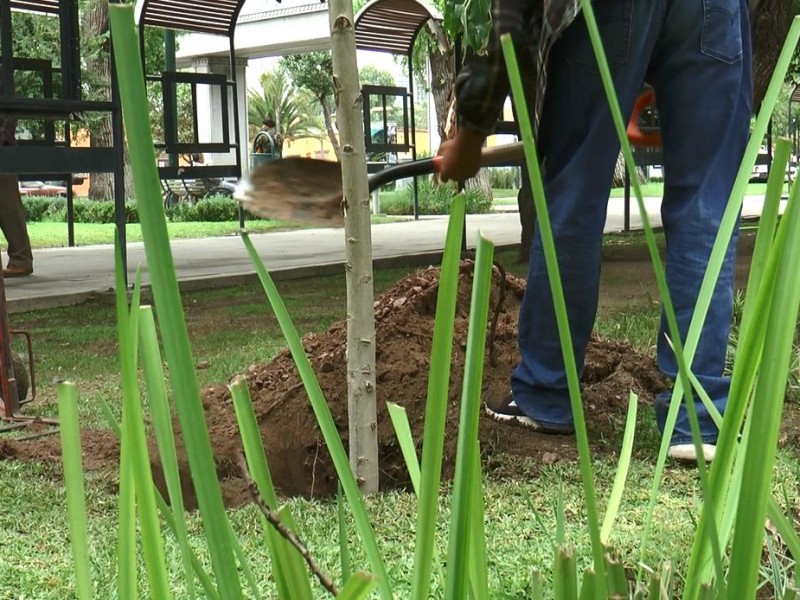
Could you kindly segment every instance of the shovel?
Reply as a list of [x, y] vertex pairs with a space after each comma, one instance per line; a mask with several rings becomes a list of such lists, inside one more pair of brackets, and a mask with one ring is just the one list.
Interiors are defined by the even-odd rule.
[[[260, 166], [239, 182], [233, 196], [241, 202], [246, 210], [261, 217], [330, 227], [343, 225], [342, 176], [339, 162], [297, 157], [287, 157]], [[387, 168], [370, 176], [368, 180], [369, 192], [373, 191], [386, 184], [400, 179], [431, 174], [438, 171], [440, 157], [436, 156]], [[481, 167], [502, 165], [521, 161], [524, 155], [522, 142], [483, 149], [480, 163]]]

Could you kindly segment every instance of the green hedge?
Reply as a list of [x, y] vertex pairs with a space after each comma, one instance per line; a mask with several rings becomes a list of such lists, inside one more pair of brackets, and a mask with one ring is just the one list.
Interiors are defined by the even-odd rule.
[[[418, 188], [419, 210], [421, 215], [438, 215], [449, 214], [450, 206], [453, 199], [457, 194], [457, 185], [452, 182], [445, 184], [433, 184], [429, 178], [420, 178]], [[407, 184], [394, 193], [385, 193], [381, 195], [381, 212], [388, 215], [413, 215], [413, 187]], [[467, 189], [465, 193], [467, 213], [472, 214], [488, 213], [492, 212], [492, 198], [476, 189]]]
[[[238, 202], [225, 196], [200, 200], [194, 204], [183, 202], [166, 209], [167, 219], [176, 222], [229, 222], [238, 220]], [[62, 198], [29, 196], [22, 198], [28, 222], [66, 222], [66, 200]], [[81, 223], [111, 224], [115, 222], [115, 209], [114, 202], [109, 200], [103, 201], [76, 198], [74, 202], [74, 222]], [[127, 201], [125, 207], [127, 223], [139, 223], [138, 207], [135, 201]], [[246, 220], [253, 220], [257, 218], [245, 212]]]

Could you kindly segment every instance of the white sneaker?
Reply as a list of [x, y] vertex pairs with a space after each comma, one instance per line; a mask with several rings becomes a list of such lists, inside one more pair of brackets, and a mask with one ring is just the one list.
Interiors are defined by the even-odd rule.
[[[692, 442], [685, 444], [679, 444], [672, 446], [668, 449], [668, 457], [677, 461], [691, 463], [697, 463], [697, 456], [695, 446]], [[715, 444], [702, 443], [703, 459], [707, 462], [712, 462], [715, 456], [716, 448]]]

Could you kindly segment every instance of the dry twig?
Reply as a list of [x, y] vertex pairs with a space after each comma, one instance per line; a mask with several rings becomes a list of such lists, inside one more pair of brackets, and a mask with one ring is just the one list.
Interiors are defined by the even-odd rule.
[[338, 595], [338, 590], [333, 582], [318, 566], [314, 561], [305, 545], [294, 532], [289, 529], [280, 519], [279, 514], [270, 508], [260, 493], [257, 486], [248, 469], [244, 455], [240, 451], [239, 459], [242, 475], [246, 482], [252, 499], [272, 527], [285, 539], [292, 545], [303, 558], [311, 571], [317, 578], [322, 586], [335, 597]]

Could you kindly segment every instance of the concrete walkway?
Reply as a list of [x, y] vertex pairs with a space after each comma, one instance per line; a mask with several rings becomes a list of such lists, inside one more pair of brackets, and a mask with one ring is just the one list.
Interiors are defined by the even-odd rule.
[[[36, 250], [34, 254], [34, 273], [31, 277], [5, 280], [10, 313], [80, 303], [94, 296], [108, 293], [114, 285], [114, 266], [113, 245]], [[265, 263], [277, 279], [341, 271], [344, 258], [343, 229], [316, 229], [258, 234], [253, 234], [251, 238]], [[253, 280], [254, 270], [239, 236], [176, 241], [172, 242], [173, 258], [182, 288], [218, 287]], [[419, 220], [375, 225], [372, 229], [374, 258], [380, 264], [429, 264], [436, 261], [443, 248], [447, 223], [447, 217], [426, 217]], [[479, 232], [499, 246], [518, 244], [520, 233], [519, 216], [515, 211], [467, 216], [467, 241], [472, 248]], [[148, 281], [143, 243], [129, 243], [128, 262], [131, 282], [138, 263], [143, 266], [144, 282]], [[623, 231], [623, 202], [618, 199], [610, 202], [605, 232]], [[763, 199], [749, 196], [744, 202], [743, 215], [749, 217], [760, 215]], [[660, 198], [648, 198], [646, 204], [652, 225], [660, 225]], [[631, 229], [641, 229], [641, 221], [634, 201], [631, 210]]]

